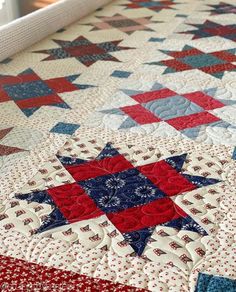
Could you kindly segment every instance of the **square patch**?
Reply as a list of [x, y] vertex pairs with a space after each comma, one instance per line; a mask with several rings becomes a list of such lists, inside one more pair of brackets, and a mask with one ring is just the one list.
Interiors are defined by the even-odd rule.
[[151, 181], [143, 175], [136, 169], [131, 169], [114, 174], [101, 176], [84, 181], [80, 181], [79, 184], [105, 213], [116, 212], [129, 208], [140, 205], [142, 205], [157, 199], [163, 198], [166, 195], [154, 185], [153, 185]]
[[27, 82], [18, 84], [10, 85], [5, 85], [4, 88], [8, 95], [15, 101], [31, 98], [37, 97], [50, 95], [54, 93], [53, 92], [45, 83], [45, 82], [39, 80], [37, 81]]
[[189, 65], [193, 68], [198, 68], [210, 66], [220, 64], [226, 63], [220, 59], [216, 57], [211, 54], [201, 54], [199, 55], [187, 56], [181, 59], [182, 62]]
[[172, 118], [184, 116], [204, 111], [201, 107], [181, 96], [177, 95], [175, 96], [169, 97], [167, 98], [154, 100], [149, 102], [145, 104], [143, 104], [144, 107], [150, 111], [155, 115], [163, 120], [167, 120]]
[[71, 135], [74, 134], [74, 133], [80, 126], [76, 124], [66, 123], [60, 122], [58, 123], [52, 128], [50, 132], [54, 133], [63, 134]]

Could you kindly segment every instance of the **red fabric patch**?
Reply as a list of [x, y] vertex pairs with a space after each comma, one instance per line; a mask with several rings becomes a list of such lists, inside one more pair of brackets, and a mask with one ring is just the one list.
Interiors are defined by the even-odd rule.
[[212, 35], [219, 36], [223, 36], [223, 37], [231, 34], [235, 34], [236, 33], [236, 29], [232, 28], [234, 27], [226, 26], [221, 26], [216, 25], [216, 27], [208, 27], [204, 29], [205, 31], [206, 32]]
[[160, 122], [161, 120], [149, 111], [139, 104], [135, 105], [123, 107], [122, 106], [121, 110], [128, 115], [135, 121], [139, 124], [146, 124], [151, 123]]
[[168, 55], [173, 57], [176, 58], [183, 58], [188, 56], [201, 55], [202, 53], [202, 52], [195, 48], [191, 48], [193, 49], [184, 50], [179, 52], [177, 51], [169, 52]]
[[140, 103], [146, 103], [150, 101], [162, 98], [164, 98], [176, 95], [177, 94], [173, 91], [167, 88], [164, 88], [159, 90], [147, 92], [145, 93], [139, 94], [132, 96], [133, 99]]
[[183, 130], [183, 129], [195, 127], [201, 125], [212, 123], [220, 120], [219, 118], [207, 112], [200, 112], [202, 113], [198, 113], [181, 117], [174, 118], [166, 121], [169, 124], [178, 130]]
[[129, 4], [127, 4], [127, 7], [132, 8], [140, 8], [140, 5], [133, 3]]
[[217, 64], [213, 65], [200, 68], [200, 70], [206, 73], [212, 74], [222, 72], [229, 70], [231, 70], [236, 69], [236, 65], [234, 65], [230, 63], [225, 63], [227, 64]]
[[169, 196], [173, 196], [189, 191], [194, 190], [196, 187], [184, 177], [179, 173], [169, 164], [165, 161], [163, 160], [158, 162], [149, 164], [143, 166], [137, 167], [137, 169], [156, 185], [159, 189]]
[[33, 73], [31, 74], [24, 74], [16, 76], [8, 76], [0, 77], [0, 85], [9, 85], [21, 83], [25, 83], [28, 82], [41, 80], [39, 76], [37, 74]]
[[3, 156], [12, 154], [20, 152], [26, 151], [26, 150], [15, 147], [14, 147], [3, 145], [0, 144], [0, 156]]
[[74, 85], [69, 82], [66, 78], [62, 77], [63, 78], [56, 78], [44, 81], [47, 85], [57, 93], [69, 92], [71, 91], [78, 90], [78, 88]]
[[204, 93], [199, 91], [190, 93], [182, 95], [189, 100], [195, 103], [206, 110], [210, 110], [218, 108], [225, 106], [223, 103]]
[[234, 62], [236, 61], [236, 57], [235, 55], [230, 53], [226, 51], [220, 51], [216, 52], [213, 52], [210, 54], [218, 58], [227, 62]]
[[34, 107], [38, 107], [46, 105], [51, 105], [60, 103], [64, 103], [64, 102], [58, 95], [54, 94], [53, 95], [49, 95], [45, 96], [31, 98], [20, 100], [15, 101], [15, 102], [21, 109]]
[[0, 130], [0, 140], [4, 138], [8, 133], [10, 133], [13, 128], [14, 127], [9, 127], [11, 128], [8, 128]]
[[117, 173], [134, 167], [134, 166], [121, 155], [116, 155], [118, 156], [110, 157], [100, 160], [94, 160], [90, 162], [76, 166], [65, 166], [65, 167], [75, 180], [79, 182], [80, 181], [86, 180], [100, 176]]
[[1, 88], [1, 82], [0, 84], [0, 102], [10, 101], [11, 100], [7, 93], [2, 89]]
[[44, 266], [5, 256], [0, 255], [1, 267], [0, 280], [2, 291], [11, 292], [29, 291], [54, 292], [62, 291], [67, 292], [67, 291], [74, 292], [90, 291], [95, 292], [107, 291], [122, 292], [145, 292], [146, 290], [120, 284], [105, 280], [90, 277], [76, 273], [59, 269]]
[[94, 202], [76, 182], [72, 184], [64, 185], [46, 190], [50, 195], [57, 206], [66, 219], [71, 223], [80, 221], [93, 218], [98, 217], [105, 213], [99, 209]]
[[72, 56], [77, 57], [79, 57], [93, 55], [98, 55], [106, 53], [103, 49], [99, 47], [95, 44], [87, 44], [89, 45], [79, 46], [73, 46], [66, 48], [62, 48], [67, 52]]
[[171, 60], [165, 60], [161, 62], [164, 65], [173, 69], [178, 72], [187, 70], [191, 70], [193, 69], [191, 65], [185, 64], [180, 61], [173, 59], [169, 59]]
[[116, 227], [122, 233], [134, 231], [164, 223], [181, 217], [185, 217], [188, 215], [184, 211], [177, 206], [170, 198], [166, 197], [167, 198], [161, 198], [143, 206], [133, 207], [120, 212], [106, 214], [109, 219]]

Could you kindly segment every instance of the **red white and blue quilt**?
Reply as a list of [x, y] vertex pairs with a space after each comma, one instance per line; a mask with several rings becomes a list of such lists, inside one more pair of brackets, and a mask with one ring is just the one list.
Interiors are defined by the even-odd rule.
[[236, 3], [231, 0], [115, 0], [86, 17], [46, 38], [38, 43], [0, 63], [0, 255], [1, 259], [0, 278], [2, 291], [104, 291], [205, 292], [236, 291], [236, 194]]

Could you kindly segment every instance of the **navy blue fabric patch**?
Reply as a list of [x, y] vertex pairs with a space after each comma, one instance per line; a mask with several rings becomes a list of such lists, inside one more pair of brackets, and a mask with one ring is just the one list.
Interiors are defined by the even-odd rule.
[[120, 153], [113, 147], [111, 143], [107, 143], [103, 150], [101, 152], [97, 157], [96, 160], [101, 160], [108, 157], [113, 157], [117, 155], [120, 155]]
[[221, 181], [216, 179], [211, 178], [207, 178], [200, 176], [195, 176], [186, 174], [182, 174], [183, 176], [193, 184], [199, 188], [206, 186], [215, 184], [219, 182]]
[[15, 195], [16, 198], [21, 200], [25, 200], [29, 202], [35, 202], [39, 203], [48, 204], [52, 206], [53, 208], [52, 212], [44, 219], [41, 225], [37, 230], [37, 234], [53, 228], [68, 224], [68, 222], [61, 212], [56, 206], [53, 200], [49, 194], [45, 191], [36, 191], [31, 193], [25, 194]]
[[164, 160], [168, 163], [178, 172], [180, 172], [186, 159], [187, 155], [188, 154], [183, 154], [181, 155], [170, 157]]
[[166, 223], [160, 225], [162, 225], [163, 226], [175, 228], [179, 230], [186, 230], [199, 233], [200, 234], [204, 236], [207, 235], [207, 232], [195, 221], [189, 216], [188, 216], [184, 218], [183, 217], [173, 220], [170, 221]]
[[130, 208], [136, 206], [146, 204], [157, 199], [165, 197], [165, 194], [154, 185], [152, 183], [149, 179], [144, 176], [136, 169], [131, 169], [114, 174], [101, 176], [84, 181], [80, 181], [79, 184], [85, 191], [96, 203], [105, 213], [116, 212]]
[[47, 192], [46, 190], [42, 191], [35, 191], [27, 194], [23, 194], [15, 195], [15, 198], [22, 200], [27, 200], [29, 202], [34, 202], [48, 204], [52, 206], [55, 206], [55, 204], [51, 197]]
[[152, 234], [154, 230], [154, 228], [147, 228], [127, 233], [123, 233], [123, 235], [125, 239], [132, 247], [138, 256], [140, 256], [143, 252], [147, 243], [148, 240]]
[[73, 81], [75, 81], [80, 75], [81, 74], [77, 74], [75, 75], [71, 75], [67, 77], [65, 77], [69, 82], [73, 83]]
[[36, 81], [35, 81], [19, 84], [4, 85], [4, 89], [11, 98], [15, 101], [31, 98], [37, 98], [35, 97], [45, 96], [53, 94], [53, 91], [46, 85], [44, 81], [38, 80]]
[[65, 165], [77, 165], [82, 164], [88, 161], [86, 160], [85, 160], [77, 158], [71, 157], [61, 156], [57, 155], [57, 157], [62, 164]]
[[54, 209], [42, 223], [42, 225], [37, 229], [37, 233], [40, 233], [51, 229], [54, 228], [68, 224], [70, 224], [69, 223], [57, 207], [56, 209]]

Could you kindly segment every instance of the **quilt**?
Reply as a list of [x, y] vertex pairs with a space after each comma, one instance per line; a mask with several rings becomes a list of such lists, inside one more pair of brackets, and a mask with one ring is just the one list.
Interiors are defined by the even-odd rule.
[[236, 291], [236, 115], [236, 8], [234, 0], [115, 0], [91, 14], [0, 63], [0, 281], [1, 291], [145, 291], [199, 292]]

